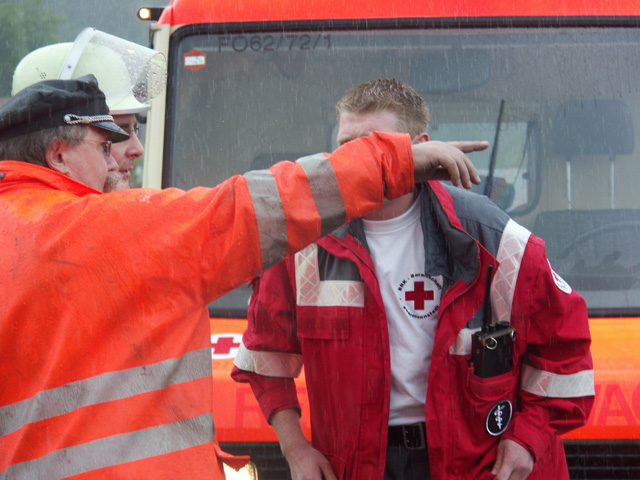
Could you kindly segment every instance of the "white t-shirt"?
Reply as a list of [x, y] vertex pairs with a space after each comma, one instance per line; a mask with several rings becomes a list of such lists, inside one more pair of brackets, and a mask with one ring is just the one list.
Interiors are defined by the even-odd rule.
[[365, 234], [371, 252], [387, 318], [390, 344], [391, 370], [390, 426], [416, 423], [425, 421], [425, 404], [428, 375], [434, 340], [438, 309], [442, 288], [442, 276], [430, 277], [425, 272], [425, 258], [419, 201], [417, 199], [408, 211], [398, 217], [387, 220], [375, 221], [363, 220]]

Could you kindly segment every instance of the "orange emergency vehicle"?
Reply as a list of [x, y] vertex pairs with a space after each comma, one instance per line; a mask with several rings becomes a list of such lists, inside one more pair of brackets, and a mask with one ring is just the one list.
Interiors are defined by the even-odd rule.
[[[490, 140], [490, 150], [471, 155], [485, 181], [476, 190], [489, 196], [514, 219], [546, 241], [548, 256], [555, 270], [585, 297], [589, 310], [595, 373], [596, 402], [587, 426], [566, 435], [565, 443], [572, 479], [640, 478], [640, 163], [640, 3], [636, 0], [540, 0], [533, 2], [498, 0], [354, 0], [345, 3], [310, 0], [175, 0], [164, 9], [151, 9], [151, 45], [167, 54], [169, 75], [165, 95], [155, 99], [148, 117], [143, 182], [145, 186], [189, 188], [199, 185], [214, 185], [232, 175], [337, 147], [334, 104], [349, 86], [378, 77], [394, 77], [416, 88], [431, 108], [430, 138], [438, 140]], [[228, 375], [245, 326], [249, 289], [246, 285], [210, 304], [216, 428], [224, 449], [236, 454], [250, 454], [257, 471], [250, 473], [261, 480], [289, 478], [274, 433], [262, 417], [248, 385], [234, 383]], [[303, 397], [303, 426], [309, 431], [308, 406]], [[303, 377], [298, 388], [304, 395]]]

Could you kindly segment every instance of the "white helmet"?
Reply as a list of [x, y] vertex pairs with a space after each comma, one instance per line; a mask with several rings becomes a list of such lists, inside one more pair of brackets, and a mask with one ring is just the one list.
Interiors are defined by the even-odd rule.
[[87, 28], [81, 32], [73, 43], [59, 43], [40, 48], [30, 53], [21, 60], [14, 71], [12, 87], [12, 95], [30, 85], [45, 79], [65, 79], [78, 78], [91, 73], [97, 78], [100, 88], [105, 94], [110, 113], [115, 115], [145, 112], [150, 108], [148, 101], [163, 91], [166, 81], [166, 61], [164, 55], [156, 51], [99, 31], [92, 28]]

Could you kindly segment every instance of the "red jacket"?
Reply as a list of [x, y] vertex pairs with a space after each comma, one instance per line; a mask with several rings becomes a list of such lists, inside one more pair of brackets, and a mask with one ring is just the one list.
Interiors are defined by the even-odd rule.
[[[543, 242], [515, 223], [485, 198], [433, 183], [421, 195], [425, 237], [427, 274], [445, 276], [429, 376], [425, 414], [431, 474], [433, 479], [489, 479], [496, 455], [496, 447], [501, 438], [510, 438], [529, 449], [536, 459], [531, 479], [567, 479], [568, 475], [560, 434], [584, 424], [592, 405], [594, 392], [587, 313], [584, 300], [554, 273], [546, 259]], [[232, 374], [237, 381], [250, 381], [266, 418], [281, 409], [299, 407], [292, 378], [304, 364], [311, 418], [312, 444], [328, 457], [339, 479], [383, 479], [389, 409], [390, 367], [387, 322], [372, 262], [356, 220], [266, 272], [256, 280], [249, 310], [249, 324]], [[492, 282], [491, 299], [493, 321], [506, 321], [516, 328], [515, 359], [512, 371], [487, 380], [470, 373], [471, 334], [480, 328], [487, 265], [498, 266]], [[503, 409], [500, 425], [495, 422], [497, 410], [507, 399], [513, 408], [513, 415]]]
[[[408, 136], [374, 135], [364, 140], [353, 142], [326, 158], [322, 155], [303, 159], [299, 163], [283, 162], [266, 171], [252, 172], [231, 179], [214, 188], [196, 188], [191, 191], [134, 189], [104, 195], [51, 170], [22, 162], [0, 161], [0, 378], [0, 477], [8, 479], [53, 478], [95, 479], [138, 478], [172, 479], [224, 478], [216, 449], [212, 407], [210, 327], [206, 304], [341, 224], [382, 204], [384, 182], [391, 197], [413, 190], [413, 162]], [[317, 209], [315, 196], [319, 190], [324, 195]], [[316, 173], [334, 171], [333, 179]]]

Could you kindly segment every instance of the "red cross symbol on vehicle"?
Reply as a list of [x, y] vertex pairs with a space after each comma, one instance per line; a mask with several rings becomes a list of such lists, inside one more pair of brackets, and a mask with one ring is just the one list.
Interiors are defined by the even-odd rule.
[[213, 357], [224, 358], [235, 356], [235, 354], [231, 354], [232, 349], [236, 349], [240, 347], [240, 342], [241, 334], [220, 334], [211, 336], [211, 345]]
[[425, 290], [425, 283], [422, 281], [415, 281], [414, 284], [414, 290], [405, 292], [405, 301], [414, 301], [414, 308], [417, 310], [425, 310], [425, 301], [430, 300], [434, 300], [434, 290]]

